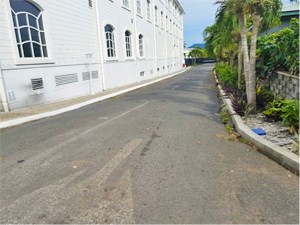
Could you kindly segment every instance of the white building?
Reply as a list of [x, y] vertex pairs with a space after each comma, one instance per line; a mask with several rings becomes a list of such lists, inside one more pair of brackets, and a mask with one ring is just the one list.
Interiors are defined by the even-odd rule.
[[[91, 94], [116, 87], [138, 82], [180, 70], [184, 61], [183, 56], [183, 16], [184, 12], [178, 0], [0, 0], [0, 89], [2, 110], [13, 109], [22, 107], [67, 99]], [[90, 70], [92, 75], [90, 80]]]

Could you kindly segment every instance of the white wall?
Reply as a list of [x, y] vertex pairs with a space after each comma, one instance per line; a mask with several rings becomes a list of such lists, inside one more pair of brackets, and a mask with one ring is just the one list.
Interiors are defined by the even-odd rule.
[[[47, 48], [49, 53], [49, 59], [41, 59], [33, 58], [29, 60], [22, 60], [18, 56], [12, 23], [9, 0], [0, 0], [0, 58], [7, 95], [9, 99], [9, 105], [11, 109], [61, 100], [90, 94], [89, 81], [84, 81], [81, 73], [88, 72], [86, 54], [93, 54], [91, 70], [98, 71], [98, 78], [92, 80], [93, 91], [100, 93], [103, 89], [103, 75], [105, 79], [106, 89], [117, 87], [153, 78], [181, 69], [183, 50], [182, 30], [177, 29], [172, 26], [172, 32], [167, 30], [164, 17], [164, 26], [161, 27], [160, 11], [179, 27], [183, 27], [183, 20], [181, 15], [175, 11], [173, 4], [170, 10], [168, 0], [151, 0], [152, 12], [151, 21], [146, 20], [146, 0], [142, 0], [142, 16], [136, 15], [136, 9], [135, 0], [131, 0], [129, 9], [125, 9], [122, 5], [122, 0], [98, 0], [98, 16], [96, 12], [95, 4], [93, 0], [93, 8], [88, 7], [88, 0], [62, 0], [58, 1], [48, 0], [35, 0], [34, 2], [43, 8], [43, 16], [46, 33]], [[116, 49], [117, 57], [112, 60], [107, 57], [104, 28], [105, 24], [111, 24], [115, 30]], [[57, 86], [55, 82], [55, 75], [77, 74], [78, 82]], [[30, 78], [43, 78], [44, 84], [43, 94], [33, 95], [30, 86]], [[124, 34], [127, 29], [132, 33], [132, 45], [133, 57], [127, 58], [125, 52], [125, 39]], [[138, 34], [144, 35], [144, 57], [140, 58], [138, 54]], [[158, 6], [158, 27], [154, 23], [154, 5]], [[97, 21], [99, 17], [99, 28]], [[101, 58], [101, 47], [103, 57]]]

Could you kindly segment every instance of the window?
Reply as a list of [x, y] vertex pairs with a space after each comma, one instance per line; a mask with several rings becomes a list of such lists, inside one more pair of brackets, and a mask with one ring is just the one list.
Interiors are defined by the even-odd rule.
[[144, 49], [143, 36], [141, 33], [139, 36], [139, 53], [140, 57], [144, 57]]
[[166, 31], [168, 31], [168, 16], [166, 16], [166, 22], [165, 27], [166, 25]]
[[114, 30], [112, 26], [110, 25], [106, 25], [105, 28], [106, 41], [107, 51], [107, 56], [110, 57], [116, 57], [115, 44], [114, 34]]
[[42, 11], [30, 2], [23, 0], [10, 0], [10, 4], [11, 8], [13, 22], [19, 57], [24, 58], [44, 57], [48, 57], [47, 45], [46, 44], [45, 34], [42, 15]]
[[161, 11], [161, 26], [163, 29], [164, 25], [164, 18], [163, 11]]
[[91, 9], [93, 7], [92, 0], [88, 0], [88, 4]]
[[147, 19], [150, 20], [151, 20], [151, 5], [150, 0], [147, 0]]
[[141, 15], [142, 13], [141, 0], [137, 0], [136, 2], [137, 10], [137, 14]]
[[132, 57], [132, 50], [131, 39], [131, 35], [130, 31], [126, 31], [125, 34], [125, 40], [126, 52], [126, 56], [128, 57]]
[[155, 24], [158, 25], [158, 9], [156, 5], [155, 8]]
[[124, 7], [129, 8], [129, 0], [123, 0], [123, 6], [126, 6]]

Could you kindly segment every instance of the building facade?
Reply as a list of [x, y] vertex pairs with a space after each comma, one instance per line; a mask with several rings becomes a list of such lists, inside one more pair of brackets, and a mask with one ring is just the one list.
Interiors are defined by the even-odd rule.
[[63, 100], [96, 93], [109, 89], [135, 83], [181, 70], [184, 62], [183, 55], [183, 16], [184, 12], [178, 0], [62, 0], [58, 1], [48, 0], [0, 0], [0, 89], [2, 110], [12, 109]]

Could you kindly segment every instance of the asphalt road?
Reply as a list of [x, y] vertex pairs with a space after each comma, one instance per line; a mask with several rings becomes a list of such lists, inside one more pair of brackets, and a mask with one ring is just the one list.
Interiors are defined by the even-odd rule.
[[299, 223], [299, 182], [298, 177], [247, 145], [237, 142], [231, 142], [222, 138], [226, 133], [218, 115], [219, 105], [211, 71], [213, 65], [201, 65], [178, 76], [124, 95], [57, 116], [3, 130], [1, 134], [1, 181], [0, 223], [170, 223], [249, 223]]

